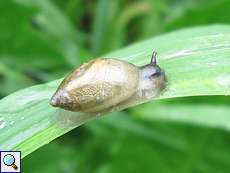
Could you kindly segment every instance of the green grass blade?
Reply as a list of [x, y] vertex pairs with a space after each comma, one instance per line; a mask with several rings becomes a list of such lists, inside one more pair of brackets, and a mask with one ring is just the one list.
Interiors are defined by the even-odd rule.
[[[183, 30], [167, 34], [142, 42], [135, 44], [123, 49], [107, 55], [106, 57], [110, 57], [122, 59], [133, 63], [137, 65], [142, 65], [149, 62], [151, 53], [154, 49], [158, 51], [159, 55], [158, 61], [160, 66], [165, 69], [168, 80], [168, 86], [166, 92], [158, 99], [178, 97], [205, 95], [230, 95], [230, 26], [209, 26], [207, 27], [200, 27]], [[5, 98], [0, 101], [0, 148], [4, 150], [21, 150], [23, 157], [27, 155], [38, 148], [86, 121], [92, 119], [92, 117], [78, 114], [74, 125], [61, 127], [58, 122], [56, 109], [50, 106], [48, 102], [60, 81], [55, 81], [51, 83], [36, 86], [19, 91]]]
[[159, 120], [157, 121], [178, 122], [187, 123], [195, 125], [203, 126], [221, 129], [228, 131], [230, 131], [230, 108], [228, 104], [230, 99], [228, 97], [224, 98], [224, 96], [220, 97], [210, 96], [205, 98], [205, 102], [201, 102], [202, 97], [197, 97], [191, 98], [189, 97], [177, 99], [172, 99], [157, 101], [154, 104], [150, 102], [144, 105], [138, 106], [131, 110], [133, 115], [138, 119], [142, 119], [146, 121], [154, 121]]

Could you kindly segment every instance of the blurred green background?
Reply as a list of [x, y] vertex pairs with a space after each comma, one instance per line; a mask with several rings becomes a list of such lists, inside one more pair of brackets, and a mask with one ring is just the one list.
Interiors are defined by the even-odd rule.
[[[230, 24], [230, 0], [225, 0], [0, 0], [0, 98], [22, 88], [50, 81], [62, 77], [73, 68], [86, 61], [135, 42], [185, 27], [198, 26], [212, 24]], [[23, 172], [36, 173], [125, 173], [155, 172], [166, 173], [205, 173], [226, 173], [230, 171], [230, 134], [224, 131], [200, 126], [190, 125], [183, 123], [172, 123], [161, 121], [149, 121], [143, 118], [141, 119], [136, 116], [143, 106], [138, 107], [110, 115], [101, 119], [92, 121], [74, 130], [36, 151], [23, 159]], [[181, 103], [189, 105], [205, 103], [207, 105], [228, 105], [230, 99], [216, 95], [215, 97], [191, 97], [180, 99], [167, 100], [169, 105]], [[148, 105], [144, 111], [148, 111]]]

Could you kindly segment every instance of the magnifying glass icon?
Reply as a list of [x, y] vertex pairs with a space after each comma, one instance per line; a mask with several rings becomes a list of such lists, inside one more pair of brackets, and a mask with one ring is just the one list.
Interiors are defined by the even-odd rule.
[[14, 168], [16, 171], [18, 168], [18, 167], [15, 163], [15, 159], [13, 155], [9, 154], [7, 154], [3, 157], [3, 161], [6, 166], [10, 166]]

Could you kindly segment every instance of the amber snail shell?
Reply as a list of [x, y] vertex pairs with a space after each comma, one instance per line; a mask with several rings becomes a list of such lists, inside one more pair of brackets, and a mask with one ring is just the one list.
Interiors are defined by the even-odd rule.
[[126, 108], [129, 104], [135, 104], [144, 100], [155, 97], [160, 94], [165, 87], [166, 80], [165, 73], [156, 63], [156, 52], [153, 52], [151, 62], [145, 66], [139, 67], [125, 61], [116, 59], [102, 58], [92, 60], [87, 63], [83, 64], [68, 75], [64, 79], [51, 99], [50, 104], [55, 107], [59, 107], [69, 111], [89, 113], [93, 113], [108, 112], [115, 109], [121, 109], [122, 107]]

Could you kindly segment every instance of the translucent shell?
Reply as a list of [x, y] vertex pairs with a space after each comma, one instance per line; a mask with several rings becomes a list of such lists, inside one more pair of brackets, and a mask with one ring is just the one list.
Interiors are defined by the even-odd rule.
[[127, 62], [115, 59], [96, 59], [82, 65], [68, 75], [61, 84], [51, 100], [51, 104], [71, 111], [76, 111], [94, 113], [99, 112], [108, 111], [114, 107], [118, 104], [128, 99], [135, 94], [138, 88], [139, 80], [139, 69], [135, 66]]

